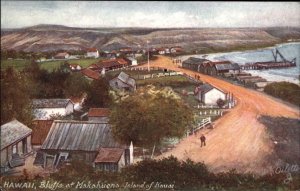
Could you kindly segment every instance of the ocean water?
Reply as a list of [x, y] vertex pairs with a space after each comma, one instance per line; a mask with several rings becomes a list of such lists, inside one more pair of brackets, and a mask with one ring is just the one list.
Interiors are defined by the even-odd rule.
[[[247, 70], [246, 72], [250, 73], [253, 75], [260, 76], [270, 81], [286, 81], [294, 83], [299, 84], [300, 66], [300, 43], [287, 43], [283, 44], [279, 44], [273, 47], [271, 47], [260, 49], [248, 51], [238, 52], [218, 53], [214, 54], [207, 54], [205, 58], [211, 60], [215, 61], [222, 60], [227, 60], [238, 63], [238, 64], [242, 65], [246, 63], [265, 61], [271, 61], [275, 59], [272, 54], [272, 50], [278, 49], [283, 56], [288, 60], [293, 60], [291, 59], [296, 58], [296, 62], [297, 66], [288, 68], [279, 69], [257, 70]], [[185, 60], [192, 56], [182, 56], [180, 60]], [[191, 55], [195, 57], [203, 58], [204, 55]], [[281, 59], [278, 55], [278, 60], [281, 61]]]

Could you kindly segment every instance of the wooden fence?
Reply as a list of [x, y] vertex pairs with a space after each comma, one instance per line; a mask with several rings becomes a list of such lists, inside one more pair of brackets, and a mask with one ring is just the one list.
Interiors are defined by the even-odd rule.
[[211, 124], [212, 120], [211, 122], [211, 117], [208, 117], [203, 119], [198, 123], [197, 127], [192, 129], [193, 130], [188, 130], [187, 132], [187, 136], [191, 134], [193, 134], [200, 129], [201, 129], [206, 126], [206, 125]]

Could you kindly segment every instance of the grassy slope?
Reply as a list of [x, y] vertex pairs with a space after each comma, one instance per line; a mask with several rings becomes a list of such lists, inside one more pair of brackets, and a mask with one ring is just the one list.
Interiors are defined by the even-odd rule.
[[[13, 65], [17, 70], [22, 70], [26, 65], [30, 63], [30, 61], [28, 60], [1, 60], [1, 70]], [[59, 67], [61, 63], [62, 65], [64, 62], [63, 60], [59, 60], [57, 61], [49, 61], [40, 63], [42, 68], [52, 71], [54, 69]], [[84, 59], [72, 60], [68, 60], [69, 63], [74, 63], [78, 64], [84, 68], [94, 63], [95, 63], [102, 59], [100, 58], [98, 59]]]

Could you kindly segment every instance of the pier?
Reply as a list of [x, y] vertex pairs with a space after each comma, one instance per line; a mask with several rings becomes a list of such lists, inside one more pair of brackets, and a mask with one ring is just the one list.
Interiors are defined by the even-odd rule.
[[[274, 61], [260, 62], [251, 63], [247, 63], [244, 65], [240, 65], [241, 69], [246, 70], [258, 70], [271, 69], [275, 69], [292, 67], [296, 67], [296, 58], [295, 58], [290, 61], [286, 59], [285, 58], [278, 50], [279, 49], [275, 49], [275, 54], [272, 50], [273, 58], [274, 56]], [[280, 56], [282, 61], [278, 61], [277, 56], [278, 58], [278, 54]]]

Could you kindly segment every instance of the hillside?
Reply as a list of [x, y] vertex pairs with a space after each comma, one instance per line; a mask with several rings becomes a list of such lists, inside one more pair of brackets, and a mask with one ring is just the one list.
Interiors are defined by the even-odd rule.
[[151, 47], [171, 46], [183, 46], [188, 52], [195, 51], [201, 52], [224, 51], [231, 49], [240, 49], [271, 45], [290, 39], [288, 38], [300, 39], [300, 28], [211, 28], [162, 29], [144, 28], [76, 28], [57, 25], [38, 25], [36, 26], [18, 29], [1, 29], [1, 49], [10, 49], [36, 52], [41, 51], [66, 50], [77, 50], [91, 47], [95, 47], [102, 50], [111, 50], [129, 46], [136, 49], [140, 46], [146, 48], [146, 41], [149, 40]]

